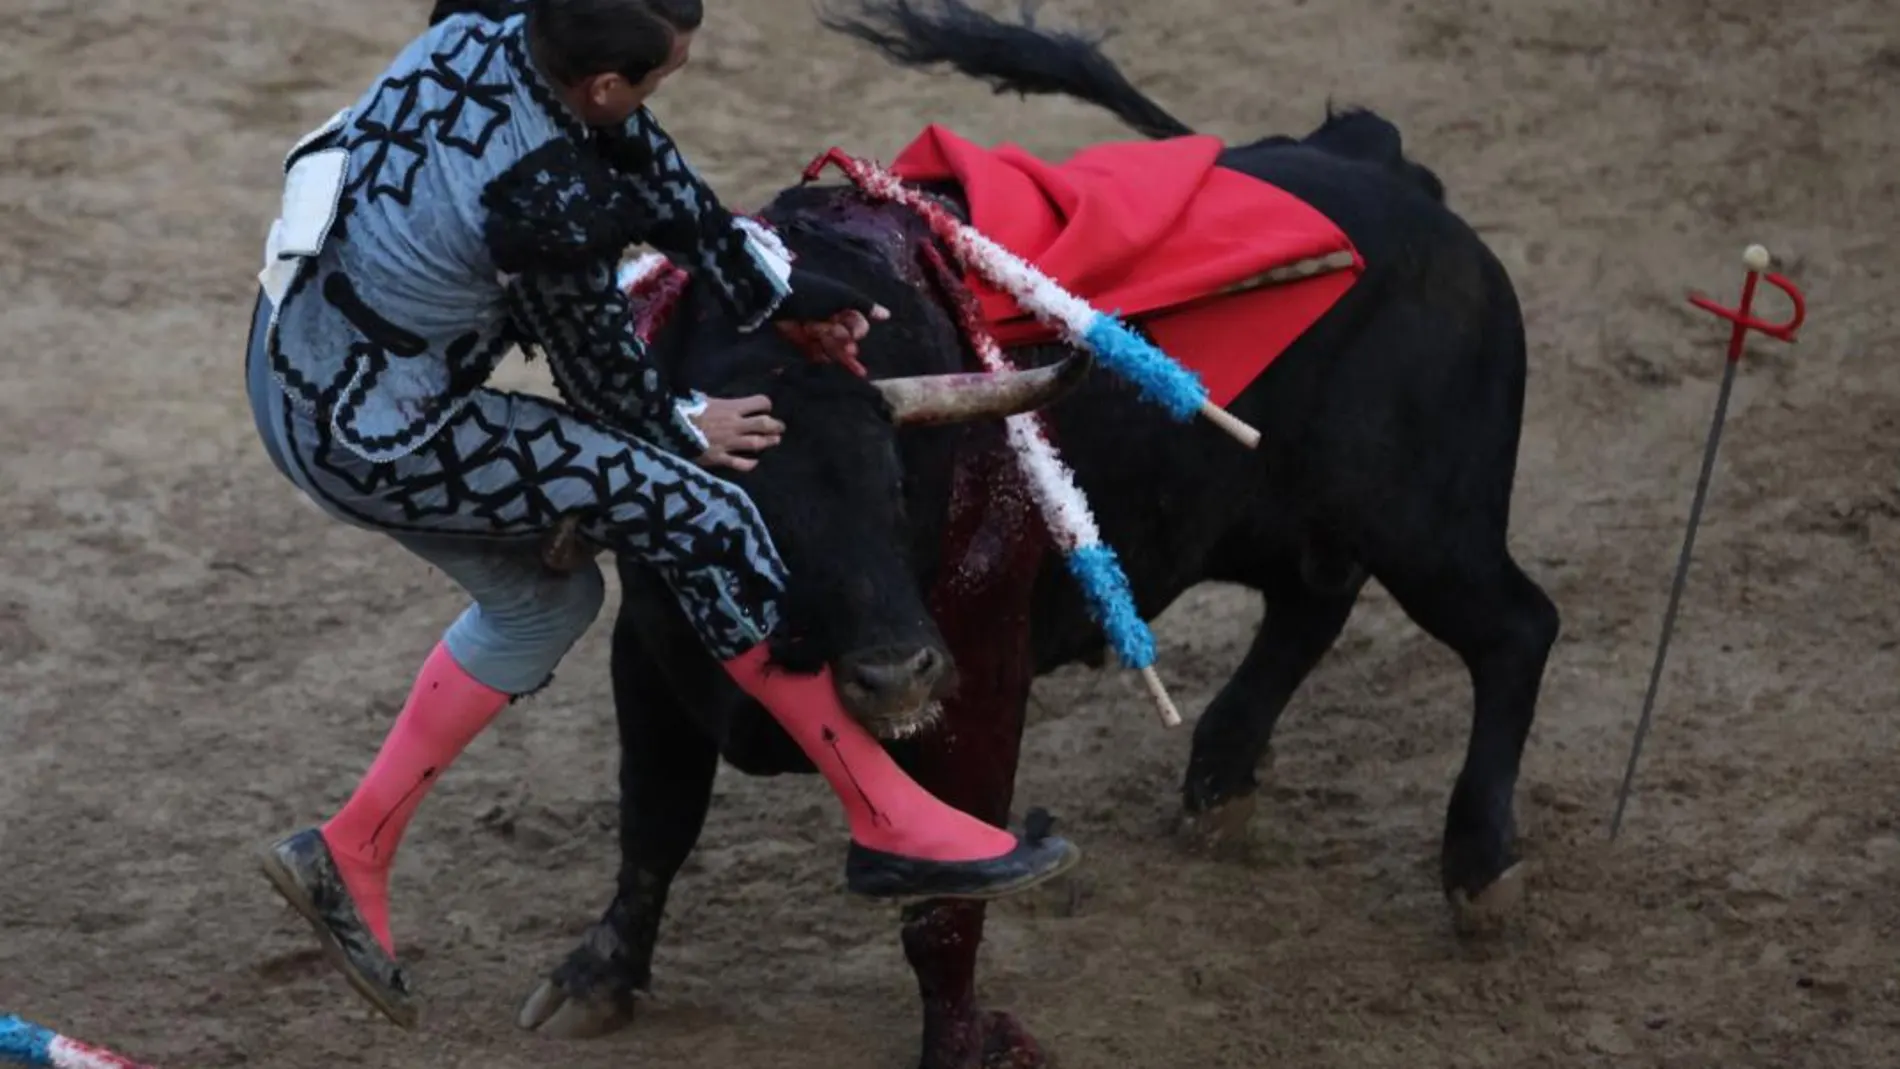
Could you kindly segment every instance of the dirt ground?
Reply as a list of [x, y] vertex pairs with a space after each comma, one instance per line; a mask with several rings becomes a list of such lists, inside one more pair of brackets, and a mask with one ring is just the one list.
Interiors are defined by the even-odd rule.
[[[1531, 894], [1514, 932], [1475, 947], [1454, 940], [1434, 880], [1440, 816], [1465, 740], [1470, 694], [1461, 667], [1374, 591], [1287, 717], [1251, 849], [1236, 857], [1189, 857], [1168, 834], [1188, 732], [1159, 729], [1128, 676], [1071, 671], [1041, 683], [1019, 799], [1051, 806], [1090, 855], [1069, 887], [993, 910], [982, 985], [989, 1004], [1017, 1011], [1068, 1067], [1893, 1066], [1900, 1055], [1894, 694], [1899, 687], [1900, 317], [1900, 187], [1900, 22], [1883, 0], [1729, 2], [1060, 0], [1046, 20], [1120, 27], [1110, 49], [1137, 81], [1185, 119], [1232, 138], [1310, 129], [1328, 98], [1383, 110], [1501, 253], [1523, 292], [1534, 348], [1514, 544], [1565, 613], [1520, 791]], [[837, 890], [837, 827], [820, 783], [723, 778], [704, 844], [679, 884], [658, 962], [658, 992], [634, 1030], [593, 1044], [561, 1045], [514, 1030], [516, 1004], [606, 901], [614, 861], [612, 732], [602, 625], [573, 653], [554, 692], [509, 714], [467, 754], [422, 812], [396, 874], [396, 918], [426, 1004], [414, 1035], [369, 1018], [251, 867], [252, 847], [335, 806], [368, 760], [423, 653], [462, 602], [446, 580], [377, 538], [324, 522], [271, 472], [244, 408], [239, 355], [280, 156], [297, 135], [350, 99], [421, 23], [426, 3], [12, 0], [0, 52], [0, 775], [0, 1007], [169, 1067], [601, 1067], [645, 1064], [836, 1069], [909, 1065], [919, 1025], [891, 911], [854, 904]], [[657, 104], [689, 152], [734, 204], [753, 205], [829, 144], [887, 157], [926, 121], [1056, 154], [1122, 131], [1080, 104], [1000, 98], [953, 77], [904, 74], [818, 30], [805, 2], [715, 0], [694, 63]], [[1733, 298], [1743, 244], [1771, 246], [1811, 297], [1811, 325], [1795, 348], [1757, 341], [1740, 381], [1653, 737], [1624, 838], [1608, 844], [1605, 825], [1640, 702], [1720, 371], [1721, 328], [1681, 299], [1687, 286]], [[1162, 619], [1163, 671], [1191, 716], [1239, 659], [1259, 609], [1251, 598], [1205, 588]]]

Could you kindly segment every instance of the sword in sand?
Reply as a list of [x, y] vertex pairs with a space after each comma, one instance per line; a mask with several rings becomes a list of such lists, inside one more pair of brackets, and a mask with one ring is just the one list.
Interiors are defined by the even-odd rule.
[[[1686, 579], [1697, 530], [1708, 491], [1736, 371], [1744, 351], [1747, 333], [1752, 330], [1790, 344], [1805, 317], [1805, 301], [1799, 289], [1783, 276], [1769, 272], [1773, 257], [1758, 243], [1747, 248], [1743, 256], [1747, 272], [1738, 306], [1730, 310], [1701, 294], [1692, 292], [1687, 299], [1696, 306], [1732, 323], [1725, 367], [1697, 484], [1641, 712], [1609, 830], [1610, 839], [1618, 837], [1646, 734], [1650, 727], [1661, 676]], [[1770, 323], [1750, 315], [1758, 283], [1762, 278], [1787, 295], [1793, 305], [1792, 315], [1785, 323]]]

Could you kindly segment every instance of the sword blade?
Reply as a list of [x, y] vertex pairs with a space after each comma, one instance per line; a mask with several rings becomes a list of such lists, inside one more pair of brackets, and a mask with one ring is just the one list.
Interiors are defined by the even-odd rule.
[[[1609, 836], [1613, 841], [1619, 833], [1645, 739], [1652, 723], [1654, 706], [1692, 556], [1701, 516], [1705, 505], [1739, 360], [1732, 357], [1726, 361], [1714, 416], [1705, 447], [1701, 469], [1692, 504], [1643, 705], [1611, 823]], [[1745, 328], [1737, 326], [1737, 332], [1745, 332]]]

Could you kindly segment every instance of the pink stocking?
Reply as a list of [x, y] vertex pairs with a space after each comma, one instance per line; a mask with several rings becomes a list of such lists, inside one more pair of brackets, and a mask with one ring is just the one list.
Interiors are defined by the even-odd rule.
[[762, 643], [724, 666], [746, 692], [762, 703], [820, 770], [845, 809], [852, 838], [865, 847], [910, 858], [947, 862], [989, 860], [1009, 853], [1017, 847], [1017, 837], [941, 802], [905, 774], [869, 733], [842, 708], [829, 669], [812, 677], [768, 670], [768, 648]]
[[510, 696], [477, 682], [456, 663], [445, 645], [438, 644], [428, 657], [379, 754], [346, 805], [320, 829], [344, 883], [363, 919], [387, 952], [395, 954], [388, 920], [387, 883], [390, 869], [407, 826], [418, 805], [447, 768], [506, 705]]

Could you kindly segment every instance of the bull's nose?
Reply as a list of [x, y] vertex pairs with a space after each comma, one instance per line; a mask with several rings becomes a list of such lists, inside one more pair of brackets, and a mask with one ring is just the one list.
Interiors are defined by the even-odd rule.
[[942, 677], [946, 659], [934, 648], [923, 647], [907, 653], [898, 653], [887, 656], [870, 656], [856, 660], [851, 666], [850, 677], [868, 692], [878, 695], [931, 687]]

